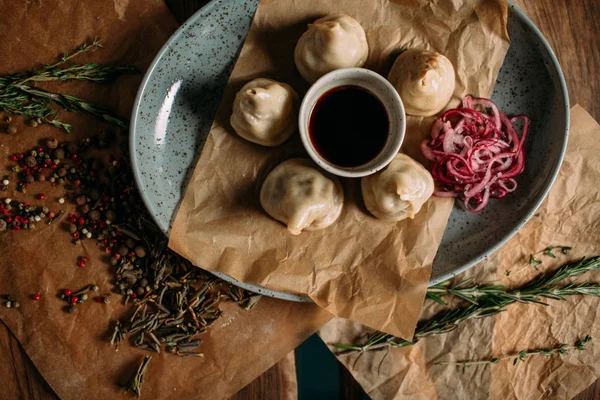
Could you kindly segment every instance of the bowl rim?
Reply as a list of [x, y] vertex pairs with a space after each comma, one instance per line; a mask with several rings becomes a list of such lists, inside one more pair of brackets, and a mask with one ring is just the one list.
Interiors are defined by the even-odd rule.
[[[298, 115], [298, 130], [304, 148], [312, 160], [321, 168], [337, 176], [352, 178], [358, 178], [374, 174], [386, 167], [400, 150], [406, 134], [406, 114], [403, 103], [396, 89], [385, 77], [369, 69], [358, 67], [335, 69], [324, 75], [312, 84], [302, 99]], [[390, 125], [393, 118], [396, 122], [396, 128], [394, 132], [390, 132], [386, 144], [392, 142], [386, 151], [379, 154], [372, 160], [365, 164], [354, 167], [342, 167], [334, 165], [321, 156], [314, 147], [310, 139], [308, 129], [309, 123], [314, 107], [322, 95], [335, 88], [353, 84], [366, 90], [378, 99], [386, 109], [390, 109], [392, 113], [388, 117]], [[359, 78], [363, 76], [367, 76], [377, 81], [386, 88], [393, 100], [387, 101], [377, 94], [373, 84]], [[347, 82], [331, 85], [338, 79], [343, 79]]]

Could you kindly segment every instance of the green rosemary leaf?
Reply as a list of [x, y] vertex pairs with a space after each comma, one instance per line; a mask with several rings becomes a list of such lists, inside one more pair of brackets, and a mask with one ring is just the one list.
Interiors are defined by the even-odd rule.
[[552, 252], [553, 249], [555, 249], [555, 246], [548, 246], [547, 248], [543, 250], [543, 254], [547, 256], [552, 258], [556, 258], [556, 257]]
[[534, 269], [538, 270], [537, 266], [541, 264], [542, 262], [539, 260], [535, 259], [535, 257], [531, 254], [529, 260], [529, 266], [533, 267]]
[[435, 294], [431, 293], [428, 292], [426, 296], [428, 298], [442, 305], [446, 305], [447, 303], [440, 297]]

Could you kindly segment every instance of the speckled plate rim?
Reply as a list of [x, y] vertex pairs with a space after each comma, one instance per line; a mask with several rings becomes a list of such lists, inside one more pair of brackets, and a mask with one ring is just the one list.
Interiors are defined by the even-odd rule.
[[[129, 141], [130, 156], [133, 173], [135, 181], [143, 202], [155, 222], [167, 237], [169, 236], [169, 225], [165, 226], [162, 221], [156, 218], [158, 211], [154, 204], [145, 193], [141, 172], [136, 166], [140, 164], [136, 150], [137, 146], [135, 134], [138, 128], [138, 117], [140, 110], [143, 95], [151, 77], [154, 73], [159, 63], [165, 54], [180, 38], [189, 25], [196, 23], [202, 16], [212, 11], [220, 0], [212, 0], [196, 12], [181, 25], [168, 40], [159, 51], [148, 68], [143, 78], [135, 98], [130, 120]], [[312, 299], [306, 296], [273, 290], [257, 285], [243, 283], [223, 273], [212, 271], [208, 271], [219, 278], [244, 289], [270, 297], [297, 302], [312, 302]]]
[[[561, 67], [551, 47], [542, 33], [526, 14], [508, 0], [510, 11], [514, 12], [522, 24], [528, 27], [535, 35], [544, 49], [550, 57], [551, 62], [558, 75], [559, 87], [565, 106], [565, 139], [560, 150], [560, 159], [547, 184], [542, 191], [542, 195], [531, 207], [524, 218], [506, 236], [493, 246], [481, 254], [472, 258], [464, 264], [453, 271], [430, 280], [428, 285], [431, 286], [451, 278], [465, 271], [495, 252], [516, 234], [532, 216], [539, 207], [546, 197], [557, 176], [563, 161], [567, 146], [570, 122], [570, 110], [567, 86]], [[212, 0], [183, 23], [174, 33], [158, 52], [145, 74], [138, 90], [132, 109], [129, 140], [130, 154], [134, 178], [144, 204], [161, 230], [168, 236], [168, 226], [163, 226], [162, 221], [155, 219], [158, 211], [143, 189], [141, 173], [137, 167], [138, 163], [134, 133], [137, 129], [137, 118], [141, 104], [143, 94], [158, 64], [164, 55], [180, 37], [189, 25], [194, 23], [216, 6], [219, 0]], [[223, 273], [208, 271], [216, 276], [228, 282], [250, 291], [279, 299], [300, 302], [312, 302], [310, 297], [273, 290], [256, 285], [242, 283]]]
[[558, 175], [563, 162], [567, 147], [569, 134], [570, 120], [570, 108], [567, 85], [561, 68], [557, 58], [547, 40], [539, 29], [529, 18], [526, 14], [510, 1], [508, 1], [508, 5], [522, 23], [533, 32], [549, 56], [553, 67], [557, 73], [559, 85], [558, 90], [561, 92], [556, 95], [562, 96], [565, 107], [565, 115], [564, 138], [560, 151], [560, 155], [558, 163], [546, 185], [542, 190], [542, 194], [536, 202], [532, 205], [527, 213], [515, 227], [497, 243], [481, 254], [470, 259], [466, 263], [452, 271], [430, 280], [428, 286], [432, 286], [438, 283], [448, 280], [465, 271], [497, 251], [521, 229], [525, 225], [540, 206], [547, 196]]

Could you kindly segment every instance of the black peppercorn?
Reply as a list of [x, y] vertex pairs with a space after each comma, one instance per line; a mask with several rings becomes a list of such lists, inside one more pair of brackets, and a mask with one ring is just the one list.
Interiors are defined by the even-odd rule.
[[136, 241], [135, 240], [131, 238], [127, 238], [125, 241], [125, 245], [126, 244], [128, 248], [133, 249], [135, 247], [136, 243]]
[[108, 210], [106, 213], [106, 218], [112, 222], [116, 220], [116, 213], [112, 210]]
[[143, 286], [142, 288], [141, 286], [136, 289], [136, 294], [139, 296], [143, 296], [145, 294], [145, 290]]
[[88, 215], [91, 220], [96, 221], [100, 219], [100, 212], [97, 210], [91, 210]]
[[129, 250], [126, 246], [120, 246], [118, 250], [118, 254], [123, 257], [124, 257], [128, 254]]
[[77, 225], [72, 223], [69, 226], [69, 230], [72, 234], [76, 232], [77, 232], [78, 228], [77, 230]]
[[65, 158], [65, 153], [64, 149], [60, 148], [58, 148], [54, 150], [53, 154], [53, 158], [56, 159], [61, 160]]
[[67, 175], [67, 170], [64, 168], [59, 168], [57, 172], [58, 176], [63, 177]]
[[37, 165], [37, 160], [32, 156], [26, 156], [24, 160], [25, 165], [26, 165], [31, 168]]
[[141, 258], [145, 257], [146, 255], [146, 249], [142, 246], [136, 246], [134, 249], [135, 256]]
[[86, 197], [84, 196], [78, 196], [76, 199], [76, 204], [82, 206], [80, 205], [84, 205], [87, 201]]
[[100, 199], [101, 195], [100, 190], [96, 188], [92, 188], [90, 191], [89, 196], [93, 201], [96, 201]]
[[84, 205], [80, 207], [80, 209], [81, 213], [86, 214], [90, 211], [90, 208], [88, 204], [84, 204]]
[[28, 183], [33, 183], [35, 180], [33, 176], [29, 174], [25, 176], [25, 181]]
[[139, 281], [139, 285], [144, 288], [147, 286], [148, 286], [148, 280], [145, 278], [143, 278]]
[[77, 152], [79, 148], [78, 144], [74, 142], [72, 142], [68, 144], [67, 148], [69, 152], [73, 154]]
[[46, 146], [50, 149], [54, 149], [58, 147], [58, 143], [59, 143], [57, 139], [55, 138], [51, 138], [46, 141]]
[[35, 177], [37, 181], [42, 182], [43, 182], [47, 179], [46, 178], [43, 174], [39, 173], [35, 175]]
[[134, 276], [130, 276], [126, 278], [126, 282], [130, 285], [135, 285], [136, 281], [137, 283], [137, 278], [133, 277]]

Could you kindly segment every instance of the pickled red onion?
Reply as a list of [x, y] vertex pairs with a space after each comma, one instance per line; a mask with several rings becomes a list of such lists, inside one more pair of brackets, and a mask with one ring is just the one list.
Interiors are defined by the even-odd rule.
[[[462, 199], [467, 210], [473, 212], [479, 212], [487, 205], [489, 198], [502, 198], [517, 188], [516, 176], [523, 172], [525, 165], [525, 155], [523, 146], [527, 136], [530, 120], [527, 115], [517, 115], [509, 118], [489, 99], [466, 96], [463, 100], [462, 107], [448, 110], [433, 123], [431, 130], [431, 138], [422, 142], [420, 147], [424, 156], [433, 162], [432, 174], [437, 184], [434, 194], [441, 197], [458, 197]], [[523, 120], [523, 127], [520, 138], [513, 124], [516, 120]], [[477, 111], [476, 106], [483, 106], [487, 111]]]

